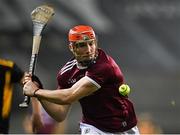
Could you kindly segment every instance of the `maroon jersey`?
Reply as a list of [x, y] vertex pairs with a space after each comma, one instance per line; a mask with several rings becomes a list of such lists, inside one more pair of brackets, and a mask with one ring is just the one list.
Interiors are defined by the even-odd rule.
[[123, 83], [123, 75], [120, 69], [113, 59], [100, 49], [98, 49], [99, 54], [97, 59], [95, 63], [86, 68], [81, 68], [77, 66], [77, 60], [73, 59], [66, 63], [64, 67], [60, 71], [57, 76], [58, 82], [60, 88], [69, 88], [80, 79], [85, 76], [93, 83], [100, 88], [96, 92], [79, 100], [82, 108], [83, 117], [82, 118], [82, 122], [92, 125], [103, 131], [108, 132], [122, 132], [130, 129], [135, 126], [136, 126], [137, 122], [136, 116], [134, 110], [133, 104], [129, 101], [127, 97], [121, 96], [118, 91], [119, 86]]

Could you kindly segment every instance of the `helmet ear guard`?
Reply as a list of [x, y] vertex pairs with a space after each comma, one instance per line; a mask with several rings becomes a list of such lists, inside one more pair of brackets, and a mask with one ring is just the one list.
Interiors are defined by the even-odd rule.
[[73, 46], [71, 42], [69, 45], [69, 48], [72, 53], [73, 51]]
[[68, 37], [70, 42], [84, 41], [92, 39], [96, 39], [95, 33], [93, 29], [92, 28], [92, 27], [84, 25], [80, 25], [76, 26], [71, 29], [70, 29]]

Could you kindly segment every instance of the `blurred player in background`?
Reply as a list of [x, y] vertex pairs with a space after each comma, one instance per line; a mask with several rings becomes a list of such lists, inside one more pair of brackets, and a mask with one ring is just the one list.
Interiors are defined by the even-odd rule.
[[123, 96], [119, 94], [118, 89], [120, 85], [124, 83], [124, 78], [122, 73], [120, 69], [113, 59], [101, 49], [98, 48], [97, 41], [94, 31], [91, 26], [82, 25], [78, 25], [69, 30], [69, 44], [68, 46], [74, 57], [67, 62], [60, 70], [57, 76], [58, 85], [59, 85], [58, 89], [56, 90], [39, 89], [31, 80], [31, 75], [26, 75], [24, 82], [25, 84], [23, 89], [25, 94], [32, 97], [37, 97], [46, 111], [57, 121], [63, 121], [66, 117], [69, 109], [72, 103], [79, 100], [81, 105], [83, 114], [82, 119], [80, 123], [81, 134], [107, 134], [111, 133], [118, 134], [139, 134], [137, 126], [137, 120], [133, 105], [127, 96]]
[[0, 120], [0, 131], [1, 135], [2, 133], [4, 134], [8, 133], [9, 129], [9, 125], [11, 109], [12, 100], [13, 92], [13, 84], [16, 83], [21, 83], [24, 75], [24, 73], [13, 61], [2, 59], [0, 59], [0, 113], [1, 111]]
[[[44, 109], [41, 105], [40, 102], [36, 102], [38, 101], [34, 98], [31, 99], [33, 105], [32, 112], [29, 114], [27, 114], [23, 122], [23, 126], [25, 131], [25, 133], [32, 134], [32, 133], [41, 134], [63, 134], [65, 130], [65, 121], [60, 123], [55, 120], [51, 117], [49, 115]], [[43, 87], [42, 83], [40, 82], [39, 78], [36, 77], [38, 76], [33, 76], [32, 79], [36, 84], [38, 87], [42, 89]]]
[[[55, 120], [50, 116], [49, 116], [47, 112], [42, 108], [41, 112], [41, 116], [43, 124], [44, 125], [35, 132], [38, 134], [64, 134], [65, 132], [66, 121], [64, 121], [60, 123]], [[26, 115], [26, 116], [23, 122], [23, 126], [25, 131], [25, 133], [31, 134], [34, 133], [33, 130], [33, 125], [32, 125], [33, 123], [30, 115]]]
[[153, 117], [150, 113], [146, 112], [142, 113], [138, 116], [138, 118], [139, 119], [138, 126], [140, 134], [162, 134], [163, 132], [162, 128], [155, 122]]
[[[10, 116], [12, 104], [13, 90], [13, 84], [17, 83], [21, 84], [24, 76], [24, 71], [16, 65], [13, 61], [4, 59], [0, 59], [0, 113], [1, 111], [0, 120], [0, 134], [6, 134], [9, 132]], [[38, 130], [41, 126], [42, 128], [42, 124], [40, 115], [38, 102], [33, 102], [34, 105], [33, 110], [32, 116], [33, 122], [33, 126], [35, 130]], [[33, 80], [35, 80], [40, 83], [39, 79], [37, 77], [33, 76]]]

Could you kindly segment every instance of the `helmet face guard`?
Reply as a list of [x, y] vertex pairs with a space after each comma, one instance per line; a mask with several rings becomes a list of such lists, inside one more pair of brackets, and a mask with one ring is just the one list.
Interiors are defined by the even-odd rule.
[[[92, 27], [83, 25], [80, 25], [76, 26], [74, 28], [70, 29], [68, 37], [70, 44], [71, 45], [78, 47], [83, 46], [83, 45], [88, 43], [89, 44], [93, 44], [97, 45], [96, 42], [96, 38], [94, 30], [93, 31]], [[95, 55], [93, 58], [86, 60], [81, 60], [77, 58], [77, 55], [75, 56], [78, 61], [78, 63], [82, 65], [83, 66], [89, 66], [94, 63], [95, 63], [97, 55], [98, 55], [97, 51], [96, 50]], [[78, 57], [80, 57], [79, 55]]]
[[84, 42], [88, 40], [95, 39], [96, 39], [95, 33], [93, 29], [91, 28], [93, 27], [83, 25], [79, 25], [77, 26], [73, 27], [75, 28], [70, 29], [68, 37], [70, 42]]

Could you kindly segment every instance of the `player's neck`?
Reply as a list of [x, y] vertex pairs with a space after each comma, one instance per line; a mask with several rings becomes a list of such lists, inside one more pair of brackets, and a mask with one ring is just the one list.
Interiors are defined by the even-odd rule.
[[85, 69], [89, 67], [81, 64], [83, 63], [81, 63], [77, 62], [77, 68], [80, 69]]

